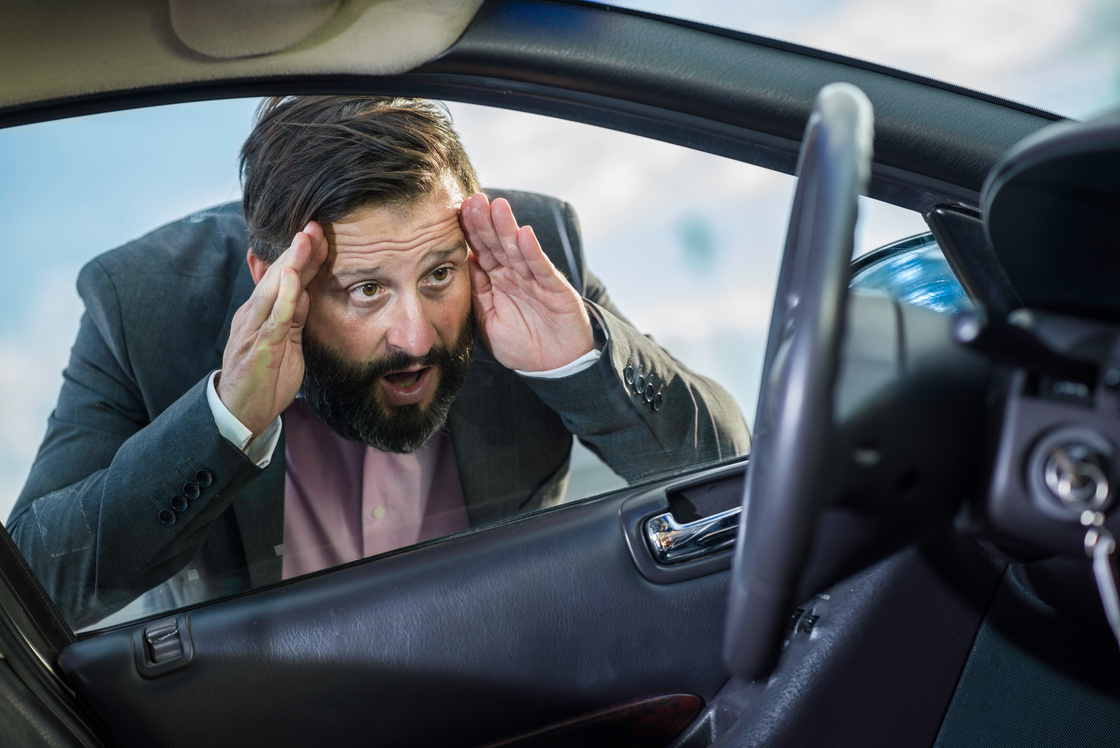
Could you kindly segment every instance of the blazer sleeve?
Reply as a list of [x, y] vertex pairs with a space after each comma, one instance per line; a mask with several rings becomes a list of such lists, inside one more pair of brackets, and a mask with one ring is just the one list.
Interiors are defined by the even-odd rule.
[[750, 434], [741, 412], [731, 396], [714, 381], [690, 371], [649, 338], [637, 331], [614, 305], [601, 281], [584, 269], [584, 295], [606, 339], [601, 358], [596, 365], [562, 379], [523, 378], [527, 385], [562, 418], [565, 426], [622, 477], [630, 482], [747, 454], [750, 448]]
[[[95, 621], [175, 574], [197, 554], [214, 520], [229, 506], [231, 499], [261, 471], [218, 432], [206, 399], [206, 376], [160, 413], [152, 414], [129, 361], [120, 304], [111, 277], [95, 260], [80, 273], [78, 288], [87, 306], [64, 378], [57, 406], [48, 421], [48, 431], [6, 527], [54, 600], [74, 625]], [[166, 356], [166, 367], [179, 366], [171, 347]]]

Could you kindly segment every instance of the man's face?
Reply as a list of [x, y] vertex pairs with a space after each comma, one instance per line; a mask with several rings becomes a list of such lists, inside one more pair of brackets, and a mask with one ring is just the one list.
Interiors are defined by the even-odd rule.
[[453, 179], [446, 179], [429, 195], [410, 205], [366, 207], [324, 228], [329, 250], [325, 264], [308, 287], [311, 304], [303, 339], [305, 366], [303, 393], [308, 406], [336, 433], [387, 452], [410, 452], [422, 446], [443, 423], [452, 401], [463, 385], [475, 337], [466, 244], [457, 213], [463, 195]]

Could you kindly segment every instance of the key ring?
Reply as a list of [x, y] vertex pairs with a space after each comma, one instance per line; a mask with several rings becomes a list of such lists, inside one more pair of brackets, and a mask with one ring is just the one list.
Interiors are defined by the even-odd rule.
[[1087, 556], [1094, 559], [1099, 552], [1108, 555], [1115, 551], [1116, 545], [1114, 537], [1104, 526], [1105, 516], [1100, 512], [1086, 509], [1081, 515], [1081, 524], [1088, 528], [1084, 541], [1084, 548]]
[[1105, 517], [1100, 511], [1085, 510], [1081, 515], [1081, 523], [1088, 528], [1084, 540], [1085, 553], [1092, 559], [1092, 568], [1106, 618], [1117, 642], [1120, 646], [1120, 597], [1111, 558], [1116, 549], [1116, 542], [1114, 536], [1104, 525]]

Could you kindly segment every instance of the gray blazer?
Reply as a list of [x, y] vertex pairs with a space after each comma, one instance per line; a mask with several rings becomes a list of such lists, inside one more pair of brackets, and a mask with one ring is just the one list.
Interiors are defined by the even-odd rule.
[[[284, 449], [281, 441], [268, 468], [259, 469], [217, 431], [205, 396], [208, 374], [220, 367], [232, 317], [254, 288], [245, 260], [246, 228], [238, 206], [232, 203], [192, 215], [91, 261], [79, 274], [78, 290], [87, 306], [46, 437], [6, 527], [47, 589], [75, 626], [96, 621], [156, 587], [148, 613], [280, 581], [282, 565], [278, 547], [283, 543]], [[560, 380], [525, 379], [504, 368], [479, 343], [463, 391], [452, 406], [447, 422], [471, 525], [563, 500], [573, 433], [628, 481], [746, 453], [750, 444], [745, 422], [730, 396], [716, 384], [687, 370], [626, 321], [610, 301], [601, 283], [584, 269], [575, 216], [569, 205], [532, 193], [489, 191], [510, 200], [521, 223], [532, 225], [554, 263], [566, 273], [598, 314], [597, 333], [607, 340], [599, 365]], [[170, 525], [158, 518], [178, 495], [189, 499]]]

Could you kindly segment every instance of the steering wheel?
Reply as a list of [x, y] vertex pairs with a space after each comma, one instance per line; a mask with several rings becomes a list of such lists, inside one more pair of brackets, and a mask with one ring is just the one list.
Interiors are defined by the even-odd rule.
[[826, 496], [834, 395], [859, 197], [869, 180], [873, 135], [872, 106], [864, 93], [851, 84], [837, 83], [824, 87], [817, 96], [801, 145], [796, 188], [767, 341], [752, 451], [746, 475], [742, 517], [734, 560], [723, 655], [730, 672], [748, 679], [767, 677], [774, 666], [811, 543], [821, 497]]

